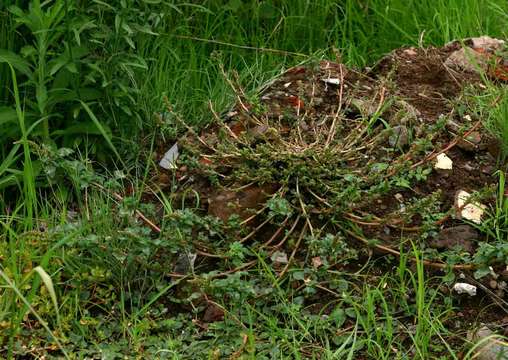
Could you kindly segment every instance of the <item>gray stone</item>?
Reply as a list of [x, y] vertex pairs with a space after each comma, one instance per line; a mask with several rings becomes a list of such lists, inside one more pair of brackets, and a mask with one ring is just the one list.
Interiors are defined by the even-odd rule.
[[397, 110], [394, 116], [390, 120], [390, 125], [415, 125], [419, 124], [419, 118], [421, 114], [416, 108], [407, 102], [403, 100], [399, 100], [395, 103], [395, 107]]
[[392, 147], [402, 148], [408, 145], [409, 143], [409, 132], [406, 126], [402, 125], [394, 126], [391, 130], [391, 134], [389, 138], [389, 145]]
[[508, 360], [508, 347], [501, 337], [497, 335], [485, 325], [478, 330], [476, 332], [470, 333], [468, 335], [469, 340], [477, 343], [475, 350], [474, 359], [481, 360]]
[[437, 237], [432, 241], [431, 241], [429, 245], [434, 248], [443, 249], [451, 249], [457, 246], [461, 246], [465, 251], [472, 253], [474, 246], [474, 242], [478, 240], [479, 235], [476, 229], [469, 225], [460, 225], [452, 227], [441, 230]]

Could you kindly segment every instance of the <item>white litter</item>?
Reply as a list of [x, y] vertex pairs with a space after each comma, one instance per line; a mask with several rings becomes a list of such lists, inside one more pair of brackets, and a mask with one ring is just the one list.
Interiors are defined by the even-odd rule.
[[453, 162], [446, 154], [442, 153], [438, 155], [436, 159], [437, 160], [434, 166], [435, 169], [439, 169], [450, 170], [453, 168]]
[[476, 286], [466, 283], [457, 283], [453, 286], [453, 290], [457, 292], [459, 294], [467, 294], [470, 296], [475, 296], [476, 294], [477, 289]]
[[324, 78], [326, 79], [322, 79], [322, 81], [328, 84], [336, 85], [340, 85], [340, 79], [336, 78]]
[[481, 219], [486, 207], [485, 205], [475, 202], [471, 202], [465, 205], [471, 195], [465, 191], [461, 190], [457, 193], [456, 200], [456, 205], [458, 212], [460, 210], [459, 217], [473, 222], [479, 224], [481, 223]]
[[175, 163], [179, 155], [178, 146], [176, 142], [165, 154], [159, 163], [160, 166], [165, 169], [176, 169], [177, 167]]

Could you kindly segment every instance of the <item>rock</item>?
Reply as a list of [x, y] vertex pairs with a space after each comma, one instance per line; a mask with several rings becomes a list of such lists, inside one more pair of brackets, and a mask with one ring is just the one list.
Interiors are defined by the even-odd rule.
[[461, 70], [471, 72], [478, 72], [478, 70], [487, 70], [488, 63], [485, 54], [478, 52], [470, 48], [466, 47], [458, 50], [452, 53], [447, 59], [444, 64], [446, 66], [453, 69], [457, 70]]
[[416, 48], [412, 47], [404, 50], [403, 49], [403, 53], [408, 56], [416, 56], [417, 54]]
[[502, 280], [508, 281], [508, 267], [507, 265], [505, 269], [501, 271], [500, 276]]
[[209, 302], [207, 307], [203, 315], [202, 321], [206, 323], [211, 323], [224, 320], [224, 310], [213, 302]]
[[431, 241], [429, 245], [434, 248], [443, 249], [452, 249], [457, 246], [461, 247], [468, 252], [472, 254], [474, 246], [474, 242], [478, 240], [479, 236], [478, 231], [469, 225], [460, 225], [452, 227], [441, 230], [435, 239]]
[[238, 191], [228, 190], [219, 190], [211, 195], [208, 199], [208, 213], [221, 219], [226, 222], [231, 215], [235, 214], [244, 220], [251, 216], [254, 210], [266, 201], [269, 195], [273, 194], [276, 190], [274, 186], [266, 185], [262, 187], [252, 186]]
[[413, 106], [407, 102], [403, 100], [398, 100], [395, 104], [395, 108], [398, 109], [394, 116], [391, 117], [390, 122], [391, 126], [400, 125], [414, 125], [418, 123], [418, 120], [421, 115], [420, 111], [419, 111]]
[[475, 332], [468, 334], [468, 339], [476, 343], [475, 353], [473, 357], [478, 360], [495, 360], [508, 359], [508, 346], [506, 342], [499, 339], [500, 336], [493, 333], [487, 326], [484, 326]]
[[476, 170], [476, 169], [473, 165], [472, 166], [470, 162], [467, 162], [463, 164], [463, 168], [467, 171], [471, 172]]
[[465, 151], [472, 152], [477, 151], [479, 146], [481, 142], [481, 134], [478, 132], [473, 132], [470, 134], [465, 138], [460, 138], [457, 143], [457, 147], [458, 147]]
[[460, 131], [460, 125], [456, 123], [456, 122], [451, 119], [448, 119], [446, 122], [445, 126], [448, 130], [456, 133]]
[[487, 165], [482, 166], [481, 169], [482, 173], [489, 175], [492, 175], [496, 170], [496, 168], [492, 165], [487, 164]]
[[258, 125], [248, 131], [249, 135], [253, 136], [255, 139], [259, 139], [264, 137], [268, 131], [270, 129], [268, 125], [262, 124], [263, 125]]
[[322, 261], [321, 257], [317, 256], [312, 258], [312, 266], [316, 269], [317, 269], [323, 265], [323, 261]]
[[457, 143], [457, 147], [467, 152], [472, 152], [476, 151], [477, 147], [472, 143], [466, 140], [467, 139], [462, 139], [459, 139]]
[[498, 284], [496, 280], [492, 279], [489, 282], [489, 287], [492, 289], [496, 289], [498, 286]]
[[336, 78], [323, 78], [325, 79], [320, 79], [327, 84], [336, 85], [336, 86], [340, 85], [340, 79]]
[[452, 170], [453, 166], [453, 161], [444, 153], [440, 153], [436, 158], [436, 162], [434, 166], [435, 169]]
[[466, 203], [471, 195], [467, 192], [463, 190], [457, 191], [456, 197], [455, 204], [457, 212], [457, 217], [460, 219], [464, 219], [480, 224], [481, 222], [481, 218], [487, 206], [476, 202]]
[[409, 143], [409, 132], [406, 126], [402, 125], [399, 125], [392, 128], [391, 129], [391, 134], [388, 141], [389, 141], [389, 145], [394, 148], [402, 148], [408, 145]]
[[448, 67], [458, 70], [463, 70], [472, 72], [487, 71], [490, 54], [492, 54], [497, 50], [501, 49], [505, 41], [492, 38], [485, 36], [481, 37], [468, 39], [470, 46], [462, 48], [453, 52], [447, 59], [444, 64]]
[[377, 104], [371, 100], [361, 99], [356, 98], [351, 100], [351, 103], [352, 107], [356, 109], [362, 116], [363, 117], [368, 118], [372, 116], [376, 112], [377, 108]]
[[184, 251], [184, 252], [180, 253], [174, 265], [173, 269], [173, 273], [181, 274], [183, 275], [191, 273], [195, 272], [194, 271], [194, 264], [197, 257], [197, 254]]
[[499, 281], [501, 282], [497, 282], [497, 288], [501, 290], [506, 290], [507, 284], [505, 281]]
[[481, 49], [485, 51], [488, 51], [493, 52], [501, 48], [505, 43], [505, 41], [503, 40], [492, 38], [488, 36], [480, 36], [482, 37], [478, 37], [469, 39], [470, 40], [472, 44], [472, 48], [477, 49]]
[[286, 253], [284, 252], [279, 251], [275, 251], [271, 256], [270, 258], [276, 267], [282, 265], [284, 265], [288, 263], [288, 257]]
[[477, 289], [476, 286], [466, 283], [457, 283], [453, 286], [453, 290], [457, 292], [459, 294], [467, 294], [470, 296], [475, 296], [476, 294]]
[[480, 144], [482, 139], [480, 132], [476, 131], [474, 131], [470, 133], [465, 139], [476, 145]]

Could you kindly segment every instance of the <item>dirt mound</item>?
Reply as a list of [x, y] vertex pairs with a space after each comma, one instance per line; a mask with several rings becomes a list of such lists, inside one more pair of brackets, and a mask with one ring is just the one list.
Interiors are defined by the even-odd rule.
[[[503, 274], [502, 262], [480, 261], [475, 256], [481, 244], [491, 241], [492, 232], [484, 229], [496, 205], [500, 147], [476, 111], [474, 99], [487, 91], [485, 79], [505, 82], [507, 73], [499, 54], [505, 43], [483, 37], [449, 44], [441, 48], [407, 48], [395, 50], [372, 67], [359, 71], [331, 61], [318, 61], [289, 69], [264, 87], [257, 96], [248, 98], [240, 88], [235, 88], [238, 101], [231, 111], [197, 134], [191, 128], [168, 153], [163, 163], [171, 168], [159, 176], [158, 186], [172, 176], [175, 181], [168, 196], [172, 203], [193, 211], [175, 213], [171, 217], [186, 253], [179, 255], [172, 270], [175, 277], [192, 270], [195, 274], [206, 273], [208, 277], [220, 277], [253, 267], [262, 256], [281, 279], [292, 269], [357, 269], [375, 253], [403, 256], [414, 262], [414, 244], [419, 250], [428, 269], [459, 269], [470, 278], [469, 271], [480, 269], [495, 274], [477, 285], [487, 293], [503, 297], [506, 283], [494, 273]], [[463, 302], [465, 318], [473, 318], [479, 303]], [[498, 288], [489, 291], [494, 280]], [[316, 305], [323, 300], [316, 296]]]
[[[292, 68], [266, 85], [257, 98], [248, 98], [237, 88], [238, 101], [234, 109], [198, 134], [192, 131], [177, 143], [181, 149], [176, 168], [177, 187], [171, 196], [180, 203], [195, 207], [196, 194], [199, 199], [198, 212], [223, 221], [222, 233], [213, 244], [192, 240], [192, 246], [201, 254], [216, 254], [210, 258], [227, 258], [225, 245], [236, 241], [271, 255], [280, 251], [293, 253], [282, 272], [293, 262], [341, 263], [340, 259], [328, 259], [318, 252], [309, 255], [307, 242], [317, 241], [332, 234], [337, 244], [357, 249], [358, 240], [365, 244], [364, 253], [370, 254], [371, 250], [398, 255], [401, 248], [410, 251], [410, 244], [416, 244], [422, 249], [428, 266], [445, 268], [454, 263], [455, 269], [472, 269], [476, 266], [468, 263], [456, 265], [458, 259], [470, 259], [480, 242], [488, 240], [488, 236], [472, 227], [476, 223], [479, 227], [487, 210], [495, 206], [499, 147], [496, 139], [482, 127], [484, 121], [462, 103], [465, 93], [478, 94], [485, 90], [483, 75], [503, 81], [505, 72], [496, 55], [505, 43], [491, 38], [478, 38], [453, 42], [441, 48], [407, 48], [395, 50], [373, 67], [359, 71], [331, 61], [322, 61]], [[232, 223], [239, 224], [241, 229], [232, 230]]]

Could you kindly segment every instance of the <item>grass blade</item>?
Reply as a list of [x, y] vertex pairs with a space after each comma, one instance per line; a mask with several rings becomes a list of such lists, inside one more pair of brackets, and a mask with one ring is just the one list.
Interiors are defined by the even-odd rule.
[[104, 127], [87, 104], [84, 102], [80, 100], [80, 102], [82, 106], [85, 110], [99, 131], [110, 147], [120, 161], [122, 161], [122, 160], [116, 148], [112, 142], [110, 137]]
[[55, 310], [57, 319], [57, 323], [60, 324], [60, 319], [56, 294], [51, 277], [49, 275], [41, 266], [37, 266], [34, 270], [41, 278], [52, 300]]

